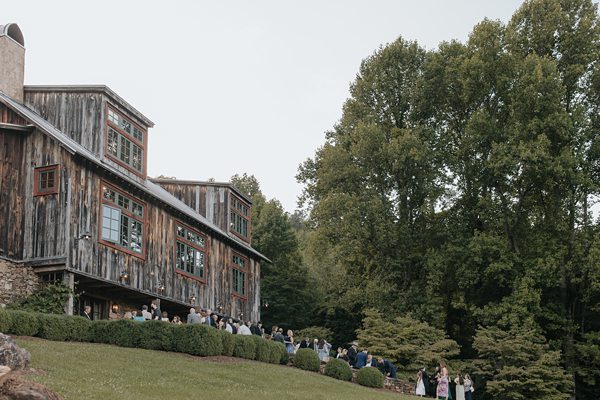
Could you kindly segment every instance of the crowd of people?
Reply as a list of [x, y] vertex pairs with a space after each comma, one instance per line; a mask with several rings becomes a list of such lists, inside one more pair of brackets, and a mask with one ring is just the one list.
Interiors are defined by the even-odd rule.
[[[307, 348], [316, 352], [321, 362], [328, 362], [331, 356], [332, 345], [323, 338], [312, 338], [304, 337], [297, 339], [292, 330], [287, 330], [284, 334], [284, 328], [273, 326], [270, 333], [266, 333], [261, 322], [241, 321], [214, 313], [209, 309], [204, 311], [190, 308], [186, 320], [186, 324], [204, 324], [233, 334], [246, 335], [255, 335], [282, 343], [289, 354], [294, 354], [298, 349]], [[417, 372], [415, 395], [423, 397], [431, 397], [443, 400], [472, 400], [474, 390], [472, 380], [468, 374], [458, 374], [452, 382], [449, 376], [447, 366], [441, 362], [430, 377], [424, 367]], [[359, 350], [357, 341], [353, 341], [349, 348], [338, 347], [335, 357], [346, 362], [354, 369], [373, 367], [379, 369], [383, 375], [391, 379], [397, 379], [397, 367], [389, 360], [382, 357], [374, 357], [367, 348]], [[178, 315], [174, 315], [171, 320], [166, 311], [161, 311], [157, 304], [151, 303], [149, 312], [148, 306], [144, 305], [140, 310], [128, 311], [121, 317], [136, 321], [159, 320], [179, 325], [184, 323]], [[88, 319], [92, 319], [90, 306], [85, 306], [82, 315]]]
[[464, 374], [459, 373], [455, 378], [453, 384], [449, 375], [447, 366], [443, 363], [441, 363], [430, 377], [427, 373], [426, 368], [419, 370], [417, 374], [416, 395], [423, 397], [431, 397], [446, 400], [472, 400], [474, 390], [472, 381], [469, 374]]

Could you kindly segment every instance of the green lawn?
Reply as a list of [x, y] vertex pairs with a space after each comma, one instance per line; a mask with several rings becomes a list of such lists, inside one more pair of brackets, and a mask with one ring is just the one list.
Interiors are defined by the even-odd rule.
[[48, 374], [34, 375], [29, 378], [47, 386], [63, 396], [65, 400], [105, 400], [120, 399], [135, 400], [166, 399], [170, 400], [191, 399], [231, 400], [243, 397], [265, 400], [322, 399], [366, 400], [371, 399], [383, 399], [407, 400], [414, 398], [380, 390], [370, 389], [293, 368], [248, 361], [217, 362], [175, 353], [123, 348], [108, 345], [56, 342], [23, 338], [18, 340], [18, 344], [32, 353], [31, 367], [44, 370]]

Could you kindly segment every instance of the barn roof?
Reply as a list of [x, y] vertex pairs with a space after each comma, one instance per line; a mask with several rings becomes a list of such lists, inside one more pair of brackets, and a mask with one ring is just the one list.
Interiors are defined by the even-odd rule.
[[0, 102], [11, 109], [24, 118], [41, 131], [54, 139], [64, 148], [72, 154], [81, 156], [94, 164], [100, 168], [111, 173], [126, 181], [131, 185], [164, 204], [169, 206], [184, 214], [204, 226], [209, 230], [259, 258], [269, 262], [269, 259], [244, 242], [229, 234], [224, 231], [158, 185], [147, 179], [142, 183], [136, 181], [130, 178], [111, 165], [103, 161], [97, 156], [63, 133], [34, 111], [13, 99], [0, 91]]

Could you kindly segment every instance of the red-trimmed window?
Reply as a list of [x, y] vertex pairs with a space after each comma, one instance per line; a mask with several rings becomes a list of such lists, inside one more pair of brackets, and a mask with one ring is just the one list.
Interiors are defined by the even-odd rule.
[[230, 213], [230, 229], [235, 235], [248, 242], [250, 241], [251, 223], [250, 206], [237, 197], [232, 194], [231, 196]]
[[144, 244], [143, 237], [144, 233], [145, 211], [145, 203], [126, 193], [118, 189], [103, 182], [101, 197], [101, 221], [102, 219], [100, 241], [104, 244], [118, 248], [130, 254], [143, 258], [144, 254]]
[[249, 263], [248, 258], [241, 255], [237, 253], [233, 252], [232, 255], [232, 266], [231, 270], [232, 274], [232, 289], [234, 294], [243, 298], [247, 298], [247, 285], [248, 263]]
[[34, 196], [38, 196], [56, 194], [58, 193], [59, 181], [59, 165], [50, 165], [52, 166], [47, 166], [35, 168], [34, 173]]
[[207, 252], [207, 237], [203, 234], [177, 221], [176, 232], [176, 271], [187, 276], [206, 282]]
[[131, 121], [109, 106], [107, 107], [106, 148], [106, 153], [109, 158], [135, 173], [139, 175], [144, 175], [145, 166], [146, 133], [142, 128]]

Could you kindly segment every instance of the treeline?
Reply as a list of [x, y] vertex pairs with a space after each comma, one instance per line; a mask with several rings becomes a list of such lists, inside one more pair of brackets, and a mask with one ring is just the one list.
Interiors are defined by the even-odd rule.
[[[263, 268], [263, 313], [265, 321], [298, 328], [316, 324], [332, 330], [336, 344], [347, 344], [369, 326], [401, 336], [396, 326], [407, 328], [407, 317], [424, 324], [458, 343], [458, 354], [450, 354], [476, 373], [484, 390], [476, 396], [481, 399], [565, 399], [574, 394], [577, 399], [592, 399], [600, 390], [600, 226], [594, 212], [600, 189], [600, 22], [597, 7], [591, 0], [532, 0], [524, 2], [508, 23], [486, 20], [475, 26], [466, 43], [451, 40], [428, 52], [417, 43], [400, 38], [363, 60], [338, 124], [326, 134], [325, 143], [301, 166], [297, 179], [306, 186], [301, 201], [306, 214], [287, 215], [276, 201], [259, 200], [253, 216], [253, 245], [275, 261]], [[408, 366], [424, 357], [401, 356], [395, 360]]]

